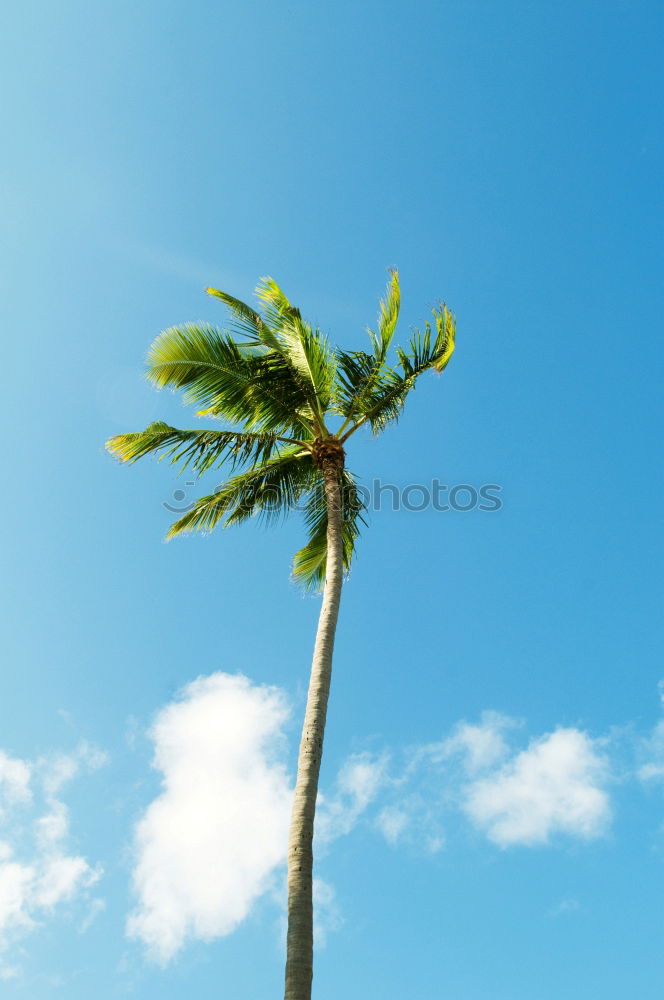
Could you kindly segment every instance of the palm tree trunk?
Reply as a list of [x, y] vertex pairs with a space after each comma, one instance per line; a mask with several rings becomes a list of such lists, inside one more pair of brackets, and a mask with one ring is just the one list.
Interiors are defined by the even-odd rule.
[[334, 639], [339, 609], [343, 576], [343, 558], [341, 504], [338, 467], [329, 462], [324, 469], [326, 502], [328, 518], [326, 579], [314, 650], [307, 704], [299, 753], [297, 777], [291, 822], [288, 852], [288, 923], [285, 983], [285, 1000], [310, 1000], [313, 970], [313, 910], [312, 887], [314, 819], [331, 674]]

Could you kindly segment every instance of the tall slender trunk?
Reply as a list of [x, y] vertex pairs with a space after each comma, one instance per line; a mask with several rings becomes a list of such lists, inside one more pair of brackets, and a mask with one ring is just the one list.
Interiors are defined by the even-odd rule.
[[313, 912], [312, 889], [314, 819], [331, 674], [333, 649], [343, 578], [343, 560], [341, 502], [338, 467], [327, 462], [324, 468], [325, 496], [328, 517], [326, 578], [314, 650], [306, 710], [299, 753], [297, 777], [291, 822], [288, 852], [288, 923], [285, 983], [285, 1000], [310, 1000], [313, 970]]

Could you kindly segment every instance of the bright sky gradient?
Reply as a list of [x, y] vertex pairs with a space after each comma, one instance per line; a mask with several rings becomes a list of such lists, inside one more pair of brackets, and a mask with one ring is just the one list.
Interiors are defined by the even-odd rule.
[[380, 439], [353, 437], [348, 465], [367, 480], [502, 486], [502, 511], [373, 513], [343, 599], [323, 774], [319, 830], [317, 1000], [588, 1000], [660, 1000], [664, 978], [664, 708], [661, 702], [662, 292], [662, 5], [655, 0], [489, 0], [315, 3], [26, 0], [3, 16], [0, 282], [4, 360], [3, 657], [5, 664], [0, 714], [0, 991], [9, 998], [258, 1000], [281, 995], [284, 828], [318, 606], [289, 580], [289, 559], [303, 538], [297, 519], [270, 533], [255, 526], [162, 545], [175, 490], [197, 494], [162, 463], [120, 468], [103, 450], [104, 439], [160, 418], [195, 427], [177, 398], [153, 392], [141, 379], [144, 352], [162, 328], [186, 320], [224, 321], [223, 309], [201, 291], [212, 284], [247, 299], [260, 275], [272, 274], [304, 312], [345, 346], [361, 346], [391, 266], [399, 266], [403, 290], [402, 337], [443, 297], [458, 315], [458, 351], [442, 379], [424, 379], [403, 420]]

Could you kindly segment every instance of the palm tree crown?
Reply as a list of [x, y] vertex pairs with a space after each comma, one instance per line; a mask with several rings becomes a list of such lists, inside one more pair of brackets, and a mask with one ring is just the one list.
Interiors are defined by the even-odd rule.
[[147, 357], [147, 378], [158, 388], [182, 389], [185, 401], [200, 407], [196, 415], [217, 418], [233, 429], [179, 430], [162, 422], [151, 423], [144, 431], [116, 436], [107, 442], [108, 450], [125, 463], [153, 454], [199, 473], [224, 465], [233, 473], [215, 492], [203, 497], [169, 529], [167, 538], [195, 530], [211, 531], [217, 524], [232, 525], [255, 515], [270, 520], [303, 505], [309, 536], [306, 545], [294, 556], [293, 575], [307, 587], [320, 589], [326, 576], [328, 511], [325, 499], [325, 468], [334, 470], [339, 484], [344, 568], [349, 570], [364, 510], [353, 475], [345, 467], [345, 443], [365, 423], [376, 435], [398, 418], [417, 379], [426, 371], [442, 372], [454, 351], [455, 319], [444, 304], [433, 309], [433, 321], [411, 335], [406, 349], [397, 346], [395, 364], [387, 361], [399, 314], [400, 294], [397, 270], [393, 270], [379, 310], [377, 331], [369, 330], [370, 350], [348, 351], [333, 348], [324, 334], [307, 322], [271, 278], [262, 279], [256, 291], [260, 312], [225, 292], [209, 288], [207, 292], [228, 306], [230, 321], [225, 329], [205, 324], [187, 324], [166, 329], [154, 342]]

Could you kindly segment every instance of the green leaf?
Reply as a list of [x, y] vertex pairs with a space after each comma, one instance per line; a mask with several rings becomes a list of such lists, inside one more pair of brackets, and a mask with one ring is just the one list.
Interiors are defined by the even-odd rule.
[[302, 319], [299, 309], [292, 306], [288, 298], [271, 277], [262, 278], [256, 290], [257, 296], [264, 305], [266, 318], [274, 332], [281, 352], [298, 374], [313, 411], [317, 413], [322, 422], [324, 411], [328, 408], [336, 367], [336, 357], [330, 348], [326, 336]]
[[167, 534], [168, 539], [180, 534], [197, 530], [208, 532], [222, 521], [224, 527], [241, 522], [256, 515], [267, 522], [288, 515], [304, 494], [311, 489], [320, 473], [312, 464], [310, 453], [294, 447], [264, 462], [259, 466], [233, 477], [219, 487], [217, 491], [196, 501], [192, 509], [172, 525]]
[[375, 359], [379, 362], [384, 361], [395, 332], [400, 310], [400, 289], [398, 273], [397, 269], [389, 269], [390, 278], [385, 297], [379, 302], [378, 335], [369, 329], [368, 331]]
[[354, 427], [344, 436], [344, 440], [364, 423], [369, 423], [374, 434], [378, 434], [391, 422], [398, 420], [403, 410], [407, 396], [414, 389], [417, 379], [426, 371], [442, 372], [448, 363], [454, 350], [455, 338], [455, 322], [451, 313], [444, 304], [432, 311], [437, 334], [433, 339], [431, 325], [426, 323], [423, 331], [416, 330], [409, 342], [409, 352], [397, 347], [397, 354], [401, 371], [383, 366], [372, 375], [366, 386], [353, 400], [353, 415], [357, 418]]
[[273, 335], [260, 315], [247, 304], [226, 292], [212, 288], [206, 288], [207, 294], [220, 300], [227, 306], [234, 318], [236, 329], [255, 344], [266, 344], [273, 347], [272, 339]]
[[188, 467], [201, 474], [211, 467], [218, 466], [227, 461], [234, 467], [248, 462], [259, 463], [272, 456], [279, 446], [280, 439], [274, 434], [208, 430], [179, 430], [161, 422], [153, 422], [142, 432], [120, 435], [108, 440], [106, 449], [124, 463], [132, 463], [147, 455], [159, 455], [160, 459], [170, 458], [171, 464], [179, 464], [182, 471]]
[[164, 331], [153, 344], [148, 355], [148, 377], [158, 388], [169, 387], [183, 390], [185, 402], [206, 406], [206, 413], [243, 424], [249, 429], [259, 428], [264, 431], [293, 433], [297, 438], [311, 431], [311, 412], [308, 399], [289, 367], [280, 356], [263, 348], [259, 353], [237, 343], [227, 333], [206, 324], [187, 324]]
[[441, 373], [447, 365], [455, 349], [456, 319], [444, 303], [438, 310], [434, 310], [434, 315], [437, 331], [437, 335], [434, 350], [436, 356], [433, 365], [436, 372]]

